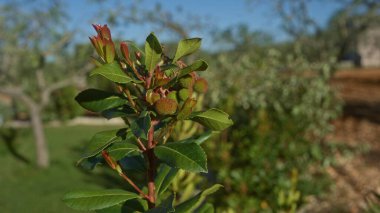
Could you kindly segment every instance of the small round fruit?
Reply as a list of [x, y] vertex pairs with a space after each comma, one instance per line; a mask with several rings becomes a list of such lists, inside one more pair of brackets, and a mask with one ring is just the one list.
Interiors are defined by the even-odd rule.
[[172, 99], [168, 98], [160, 98], [155, 104], [155, 109], [158, 114], [163, 115], [171, 115], [175, 114], [178, 105], [176, 101]]
[[190, 95], [190, 90], [186, 88], [182, 88], [184, 89], [179, 90], [178, 95], [179, 99], [183, 101], [187, 99]]
[[196, 80], [194, 84], [194, 90], [198, 93], [206, 93], [207, 89], [208, 89], [208, 85], [207, 81], [203, 78], [200, 78]]
[[192, 76], [188, 74], [189, 75], [184, 76], [184, 77], [179, 79], [179, 83], [181, 87], [186, 88], [191, 88], [193, 85], [194, 81]]
[[177, 91], [172, 91], [168, 93], [166, 97], [170, 99], [172, 99], [176, 101], [177, 102], [178, 102], [177, 97]]

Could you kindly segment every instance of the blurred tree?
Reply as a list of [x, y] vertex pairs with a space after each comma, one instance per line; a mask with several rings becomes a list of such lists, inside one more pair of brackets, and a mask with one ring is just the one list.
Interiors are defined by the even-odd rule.
[[[332, 1], [326, 0], [318, 1], [313, 1], [321, 4], [334, 4], [338, 8], [330, 18], [326, 26], [322, 23], [320, 23], [311, 15], [309, 7], [313, 0], [274, 0], [271, 3], [276, 12], [276, 16], [280, 18], [283, 30], [302, 48], [304, 53], [309, 60], [317, 61], [332, 58], [342, 59], [348, 54], [356, 52], [357, 44], [361, 34], [371, 27], [380, 27], [380, 1], [376, 0], [336, 0]], [[269, 3], [259, 0], [252, 0], [248, 3]]]
[[[3, 3], [0, 8], [0, 93], [9, 96], [18, 101], [27, 109], [30, 119], [35, 139], [36, 146], [37, 164], [40, 167], [45, 168], [49, 166], [49, 156], [45, 138], [42, 120], [42, 115], [47, 105], [50, 104], [52, 94], [57, 90], [72, 85], [83, 85], [85, 82], [82, 75], [91, 68], [90, 64], [84, 65], [84, 60], [70, 58], [69, 42], [72, 37], [72, 33], [65, 28], [65, 15], [61, 5], [58, 1], [46, 2], [41, 2], [37, 8], [32, 5], [25, 2], [14, 1]], [[75, 69], [75, 75], [72, 73]]]

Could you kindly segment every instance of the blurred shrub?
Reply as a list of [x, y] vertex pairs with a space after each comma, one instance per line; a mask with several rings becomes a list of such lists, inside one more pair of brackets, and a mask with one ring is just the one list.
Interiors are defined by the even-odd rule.
[[211, 100], [210, 105], [224, 106], [224, 110], [233, 116], [235, 125], [211, 143], [206, 143], [210, 153], [214, 153], [209, 158], [210, 168], [215, 168], [215, 181], [220, 182], [225, 186], [226, 192], [217, 199], [221, 209], [238, 210], [237, 212], [293, 212], [303, 203], [306, 196], [321, 193], [328, 183], [324, 177], [323, 166], [330, 163], [331, 158], [326, 155], [324, 137], [332, 128], [329, 122], [338, 115], [340, 110], [340, 103], [329, 85], [329, 80], [333, 72], [333, 62], [309, 64], [298, 50], [294, 54], [282, 55], [277, 50], [269, 50], [265, 58], [258, 55], [243, 53], [227, 53], [218, 55], [211, 66], [211, 70], [206, 77], [210, 80], [210, 97], [206, 100]]
[[49, 107], [49, 113], [46, 114], [45, 117], [46, 120], [58, 120], [65, 121], [80, 115], [84, 113], [84, 110], [77, 103], [74, 99], [75, 95], [79, 92], [78, 91], [75, 87], [71, 86], [60, 89], [54, 92], [51, 99], [51, 104]]

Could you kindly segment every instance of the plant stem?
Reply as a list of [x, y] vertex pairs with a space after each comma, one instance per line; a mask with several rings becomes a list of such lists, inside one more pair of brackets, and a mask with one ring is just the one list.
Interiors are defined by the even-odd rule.
[[156, 170], [156, 166], [155, 157], [153, 149], [155, 144], [154, 143], [154, 126], [156, 122], [152, 120], [152, 123], [148, 133], [148, 148], [146, 152], [146, 156], [148, 159], [148, 163], [149, 165], [147, 171], [147, 176], [148, 184], [147, 182], [148, 188], [148, 198], [149, 196], [148, 205], [149, 209], [154, 208], [155, 206], [156, 199], [155, 194], [155, 188], [154, 179]]
[[103, 158], [104, 158], [110, 167], [118, 172], [118, 174], [126, 180], [141, 196], [146, 199], [149, 200], [149, 196], [144, 193], [128, 176], [124, 174], [119, 164], [112, 159], [109, 155], [107, 151], [103, 150], [102, 153]]

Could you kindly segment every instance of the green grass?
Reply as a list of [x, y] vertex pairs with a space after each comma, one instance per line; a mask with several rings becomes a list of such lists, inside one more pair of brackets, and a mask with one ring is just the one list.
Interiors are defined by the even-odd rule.
[[[45, 212], [43, 213], [72, 212], [78, 212], [72, 210], [65, 206], [61, 199], [64, 193], [74, 190], [83, 189], [90, 189], [109, 188], [120, 183], [118, 179], [113, 180], [114, 176], [106, 172], [100, 173], [99, 169], [92, 173], [86, 172], [78, 168], [75, 164], [76, 160], [79, 159], [84, 145], [90, 139], [94, 133], [106, 129], [103, 127], [92, 127], [77, 126], [73, 127], [46, 128], [46, 135], [50, 152], [51, 162], [51, 166], [45, 170], [37, 169], [35, 162], [35, 153], [33, 135], [30, 129], [18, 130], [16, 138], [12, 144], [19, 154], [30, 160], [29, 164], [25, 163], [14, 156], [7, 147], [4, 139], [0, 138], [0, 212], [4, 213]], [[105, 128], [110, 130], [110, 127]]]

